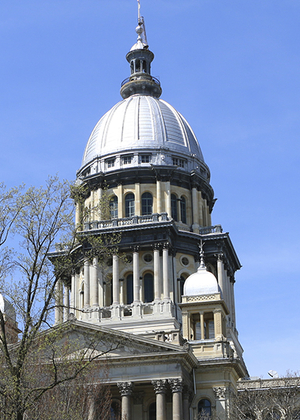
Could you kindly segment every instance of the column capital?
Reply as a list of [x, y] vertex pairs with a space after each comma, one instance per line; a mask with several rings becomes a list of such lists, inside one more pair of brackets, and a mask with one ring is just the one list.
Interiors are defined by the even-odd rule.
[[160, 243], [156, 243], [152, 245], [153, 250], [158, 250], [159, 252], [162, 247], [162, 244]]
[[140, 248], [140, 247], [141, 246], [137, 245], [132, 247], [133, 253], [135, 253], [139, 252]]
[[225, 399], [226, 395], [226, 388], [224, 387], [214, 387], [213, 389], [215, 396], [216, 399]]
[[122, 397], [125, 396], [131, 396], [133, 391], [133, 385], [135, 385], [131, 382], [118, 382], [117, 385], [119, 389], [119, 391]]
[[159, 380], [153, 381], [151, 382], [154, 388], [155, 393], [157, 394], [161, 393], [165, 393], [167, 389], [167, 380], [165, 379], [161, 380]]
[[182, 392], [183, 388], [183, 380], [180, 378], [176, 378], [174, 379], [170, 379], [168, 380], [172, 391], [172, 393]]
[[164, 249], [165, 249], [169, 250], [170, 246], [170, 243], [169, 242], [165, 242], [165, 244], [164, 242], [162, 246], [163, 248]]

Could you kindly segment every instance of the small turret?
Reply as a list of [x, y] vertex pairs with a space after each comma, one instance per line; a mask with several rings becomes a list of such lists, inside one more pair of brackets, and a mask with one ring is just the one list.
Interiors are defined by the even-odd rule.
[[139, 16], [138, 21], [138, 25], [136, 28], [136, 32], [138, 36], [137, 41], [126, 55], [126, 58], [130, 65], [131, 74], [129, 78], [125, 79], [122, 83], [120, 93], [123, 99], [125, 99], [135, 94], [139, 94], [151, 96], [158, 98], [161, 96], [162, 91], [159, 80], [151, 76], [151, 64], [154, 58], [154, 54], [150, 51], [148, 46], [145, 25], [144, 18]]

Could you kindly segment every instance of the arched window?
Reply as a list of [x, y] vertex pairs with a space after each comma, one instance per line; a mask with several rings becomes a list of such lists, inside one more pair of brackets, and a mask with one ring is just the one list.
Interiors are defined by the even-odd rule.
[[198, 411], [199, 419], [206, 419], [210, 417], [211, 415], [211, 402], [207, 399], [201, 399], [198, 404]]
[[110, 210], [110, 214], [111, 218], [118, 218], [118, 198], [117, 196], [113, 196], [110, 200], [109, 205]]
[[153, 212], [153, 198], [151, 193], [147, 192], [142, 195], [142, 215], [151, 215]]
[[135, 215], [135, 198], [133, 193], [130, 193], [126, 195], [125, 200], [125, 217], [131, 217]]
[[149, 273], [146, 273], [144, 277], [144, 301], [147, 302], [152, 302], [154, 299], [154, 287], [153, 274]]
[[126, 278], [126, 302], [127, 304], [131, 304], [133, 301], [133, 276], [132, 274], [128, 274]]
[[186, 210], [186, 199], [183, 197], [181, 197], [180, 203], [181, 219], [182, 223], [186, 224], [187, 223]]
[[175, 194], [171, 194], [171, 217], [176, 221], [178, 221], [178, 217], [177, 204], [177, 198]]
[[156, 420], [156, 403], [154, 402], [150, 404], [149, 409], [149, 420]]

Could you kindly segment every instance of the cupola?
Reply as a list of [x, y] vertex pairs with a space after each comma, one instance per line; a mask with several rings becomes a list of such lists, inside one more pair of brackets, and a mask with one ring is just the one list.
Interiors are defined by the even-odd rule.
[[149, 49], [147, 41], [144, 18], [139, 16], [138, 23], [136, 30], [138, 37], [136, 42], [126, 56], [126, 58], [130, 65], [131, 74], [129, 78], [125, 79], [122, 83], [120, 92], [123, 99], [125, 99], [135, 94], [139, 94], [151, 96], [157, 98], [161, 96], [162, 91], [159, 80], [151, 76], [151, 64], [154, 58], [154, 54]]

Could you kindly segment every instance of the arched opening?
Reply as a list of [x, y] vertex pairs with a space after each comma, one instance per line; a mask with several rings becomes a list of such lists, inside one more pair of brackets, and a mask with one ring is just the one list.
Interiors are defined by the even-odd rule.
[[142, 195], [142, 215], [151, 215], [153, 212], [153, 198], [151, 193], [147, 192]]
[[156, 420], [156, 403], [154, 402], [150, 404], [149, 409], [149, 420]]
[[113, 196], [110, 200], [109, 204], [110, 214], [111, 218], [118, 218], [118, 198], [117, 196]]
[[198, 404], [198, 418], [201, 419], [207, 419], [211, 417], [211, 402], [207, 399], [201, 399]]
[[177, 198], [175, 194], [171, 194], [171, 217], [176, 221], [178, 221], [178, 217], [177, 202]]
[[121, 414], [120, 403], [116, 401], [113, 401], [111, 405], [110, 414], [110, 420], [120, 420], [121, 418]]
[[144, 276], [144, 302], [152, 302], [154, 299], [154, 283], [153, 274], [151, 273], [146, 273]]
[[133, 274], [128, 274], [126, 278], [126, 302], [127, 304], [131, 304], [133, 301]]
[[135, 198], [133, 193], [128, 193], [125, 198], [125, 217], [133, 217], [135, 214]]
[[186, 199], [182, 196], [180, 200], [180, 204], [181, 218], [182, 223], [186, 224], [187, 222], [186, 204]]

